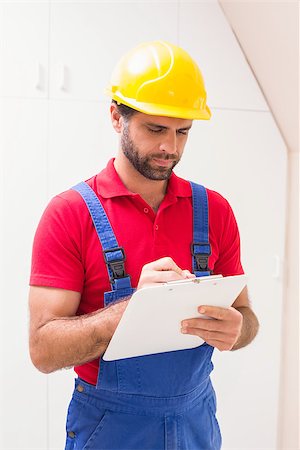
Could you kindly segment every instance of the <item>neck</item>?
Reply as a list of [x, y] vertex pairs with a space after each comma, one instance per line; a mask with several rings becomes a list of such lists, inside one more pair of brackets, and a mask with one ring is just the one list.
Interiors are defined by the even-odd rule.
[[159, 206], [163, 199], [166, 192], [168, 180], [152, 180], [145, 177], [138, 172], [133, 166], [123, 153], [120, 152], [115, 159], [114, 164], [115, 169], [123, 183], [129, 191], [139, 194], [154, 210], [157, 210]]

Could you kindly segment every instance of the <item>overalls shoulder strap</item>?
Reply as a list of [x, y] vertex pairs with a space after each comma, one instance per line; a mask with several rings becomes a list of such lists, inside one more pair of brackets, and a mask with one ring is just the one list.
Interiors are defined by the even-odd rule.
[[[82, 182], [71, 188], [80, 194], [85, 202], [92, 218], [103, 252], [104, 258], [107, 268], [112, 290], [104, 294], [104, 300], [105, 306], [124, 297], [129, 296], [136, 290], [132, 288], [130, 277], [126, 272], [124, 262], [126, 258], [123, 248], [119, 246], [109, 220], [99, 199], [91, 187], [86, 182]], [[190, 182], [192, 190], [193, 204], [193, 241], [191, 245], [191, 250], [193, 261], [193, 271], [196, 276], [206, 276], [211, 274], [208, 264], [208, 259], [211, 253], [211, 247], [209, 241], [208, 199], [206, 190], [203, 186]]]
[[191, 182], [190, 183], [192, 189], [193, 209], [193, 241], [191, 245], [191, 250], [193, 261], [193, 272], [197, 277], [210, 275], [211, 272], [208, 266], [208, 259], [211, 254], [211, 247], [209, 241], [209, 225], [208, 202], [207, 192], [204, 186]]
[[71, 188], [80, 194], [85, 202], [92, 218], [103, 252], [104, 258], [107, 268], [112, 290], [104, 294], [104, 302], [105, 306], [122, 298], [131, 295], [136, 290], [132, 288], [130, 277], [126, 272], [124, 262], [126, 260], [124, 250], [118, 243], [111, 225], [104, 209], [99, 199], [92, 188], [85, 182], [80, 182], [80, 183]]

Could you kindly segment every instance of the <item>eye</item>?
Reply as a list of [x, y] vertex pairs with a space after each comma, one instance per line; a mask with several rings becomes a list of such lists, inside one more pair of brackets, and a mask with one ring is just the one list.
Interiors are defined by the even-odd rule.
[[189, 131], [190, 130], [177, 130], [177, 132], [178, 134], [187, 135]]
[[162, 129], [158, 129], [148, 128], [149, 132], [154, 133], [160, 133], [164, 130]]

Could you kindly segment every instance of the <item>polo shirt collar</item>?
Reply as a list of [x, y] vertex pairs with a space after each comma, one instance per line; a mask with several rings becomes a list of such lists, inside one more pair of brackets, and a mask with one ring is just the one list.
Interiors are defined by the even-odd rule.
[[[111, 198], [121, 196], [132, 196], [136, 195], [136, 194], [128, 190], [121, 180], [118, 174], [115, 169], [114, 164], [114, 158], [109, 160], [109, 161], [105, 169], [104, 169], [96, 176], [97, 191], [100, 196], [106, 198]], [[166, 195], [170, 194], [176, 197], [191, 197], [191, 188], [189, 182], [179, 177], [172, 172], [171, 176], [168, 183], [167, 191]]]

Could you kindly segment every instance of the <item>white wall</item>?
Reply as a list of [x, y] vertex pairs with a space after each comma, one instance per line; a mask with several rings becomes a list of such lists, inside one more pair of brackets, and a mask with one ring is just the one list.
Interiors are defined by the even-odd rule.
[[281, 371], [281, 378], [280, 401], [278, 438], [280, 448], [296, 449], [300, 449], [299, 419], [300, 417], [299, 410], [300, 400], [299, 395], [300, 391], [299, 386], [299, 347], [300, 343], [299, 338], [299, 257], [300, 250], [299, 231], [299, 191], [299, 178], [300, 168], [299, 153], [293, 152], [288, 153], [288, 189], [289, 195], [287, 203], [288, 219], [286, 230], [286, 256], [284, 300], [282, 335], [282, 346], [283, 344]]
[[279, 420], [278, 437], [279, 447], [283, 449], [300, 449], [299, 418], [300, 420], [299, 401], [299, 312], [299, 195], [300, 191], [299, 180], [299, 112], [299, 65], [300, 61], [299, 46], [299, 21], [300, 5], [299, 1], [293, 0], [285, 1], [259, 2], [252, 0], [241, 2], [226, 0], [219, 0], [223, 10], [256, 77], [286, 143], [288, 152], [286, 235], [286, 250], [284, 259], [285, 275], [285, 288], [282, 329], [281, 384], [281, 391], [279, 407]]
[[193, 55], [203, 71], [213, 116], [212, 121], [195, 123], [184, 159], [178, 173], [223, 193], [233, 205], [240, 226], [244, 266], [249, 276], [249, 287], [254, 307], [261, 321], [261, 332], [252, 346], [234, 353], [216, 353], [214, 380], [219, 400], [219, 418], [224, 437], [224, 450], [275, 449], [279, 391], [280, 336], [283, 281], [281, 268], [284, 248], [286, 149], [262, 95], [217, 2], [161, 1], [137, 2], [111, 1], [4, 2], [0, 4], [1, 35], [0, 60], [1, 66], [0, 91], [2, 111], [1, 180], [2, 252], [3, 268], [1, 306], [1, 387], [0, 448], [4, 450], [59, 449], [63, 447], [65, 413], [72, 387], [73, 372], [62, 371], [49, 376], [41, 375], [30, 364], [27, 346], [27, 297], [31, 246], [35, 227], [42, 211], [51, 196], [96, 173], [116, 151], [117, 142], [108, 120], [108, 101], [102, 93], [114, 64], [124, 51], [142, 41], [162, 38], [181, 45]]

